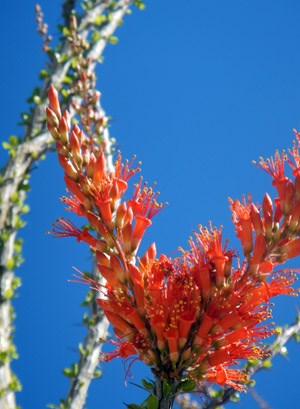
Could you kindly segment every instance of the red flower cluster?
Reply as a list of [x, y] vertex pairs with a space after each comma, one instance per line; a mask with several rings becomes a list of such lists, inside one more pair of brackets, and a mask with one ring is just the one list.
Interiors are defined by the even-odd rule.
[[[128, 180], [140, 169], [127, 162], [123, 163], [119, 155], [113, 171], [108, 170], [103, 150], [89, 152], [86, 148], [84, 135], [76, 125], [70, 130], [67, 113], [61, 116], [56, 90], [52, 86], [49, 91], [48, 129], [56, 141], [59, 160], [65, 172], [66, 185], [73, 195], [63, 199], [70, 210], [87, 219], [95, 234], [87, 229], [80, 230], [72, 223], [60, 218], [52, 232], [58, 237], [74, 236], [80, 241], [85, 241], [95, 253], [99, 272], [106, 280], [105, 288], [93, 283], [104, 296], [97, 301], [113, 327], [118, 341], [113, 341], [117, 346], [116, 350], [105, 355], [105, 359], [136, 357], [152, 367], [161, 378], [176, 379], [189, 378], [200, 384], [206, 381], [231, 386], [241, 391], [248, 377], [241, 370], [229, 368], [241, 359], [261, 358], [265, 352], [258, 342], [274, 332], [264, 321], [271, 316], [268, 305], [271, 298], [280, 294], [296, 295], [292, 287], [296, 277], [289, 270], [273, 271], [275, 267], [290, 258], [300, 254], [300, 180], [298, 147], [295, 143], [289, 159], [276, 153], [274, 158], [267, 161], [262, 160], [258, 166], [270, 173], [278, 193], [274, 203], [266, 194], [260, 207], [254, 205], [250, 197], [242, 202], [231, 200], [231, 208], [238, 238], [241, 242], [245, 258], [242, 263], [222, 240], [222, 231], [212, 227], [208, 229], [200, 227], [194, 239], [190, 239], [190, 248], [173, 260], [164, 255], [157, 258], [155, 244], [151, 245], [143, 256], [135, 263], [135, 256], [146, 229], [151, 225], [151, 218], [165, 206], [157, 202], [158, 195], [140, 179], [130, 200], [123, 200]], [[295, 181], [284, 174], [285, 161], [293, 167]], [[300, 135], [296, 134], [299, 146]]]

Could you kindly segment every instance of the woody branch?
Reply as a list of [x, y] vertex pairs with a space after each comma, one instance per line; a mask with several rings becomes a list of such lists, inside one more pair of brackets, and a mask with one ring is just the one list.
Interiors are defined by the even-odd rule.
[[[2, 409], [14, 409], [16, 405], [15, 397], [16, 379], [11, 370], [10, 363], [14, 350], [11, 340], [12, 336], [12, 310], [11, 295], [15, 277], [14, 270], [16, 266], [9, 261], [14, 260], [17, 235], [20, 226], [16, 221], [22, 210], [24, 201], [26, 197], [26, 188], [32, 166], [50, 148], [52, 141], [46, 130], [45, 116], [46, 94], [50, 83], [54, 83], [61, 90], [62, 82], [69, 68], [71, 52], [68, 40], [66, 38], [61, 45], [62, 54], [69, 56], [64, 62], [60, 62], [58, 58], [50, 60], [50, 71], [41, 88], [39, 96], [40, 103], [36, 104], [27, 121], [23, 136], [15, 150], [15, 154], [10, 157], [2, 171], [2, 179], [0, 187], [1, 210], [0, 219], [0, 230], [1, 234], [0, 251], [0, 351], [7, 355], [7, 359], [0, 364], [0, 386], [1, 396], [0, 401]], [[89, 50], [89, 54], [95, 65], [102, 54], [107, 43], [107, 39], [113, 34], [122, 18], [132, 4], [132, 0], [121, 0], [116, 2], [110, 10], [110, 18], [103, 27], [98, 28], [100, 35], [98, 39]], [[96, 17], [106, 12], [111, 3], [102, 0], [92, 2], [93, 6], [81, 15], [78, 31], [86, 38], [94, 27], [94, 22]], [[71, 11], [71, 6], [76, 2], [64, 1], [64, 11]], [[18, 200], [14, 200], [17, 194]], [[107, 132], [106, 137], [110, 137]]]

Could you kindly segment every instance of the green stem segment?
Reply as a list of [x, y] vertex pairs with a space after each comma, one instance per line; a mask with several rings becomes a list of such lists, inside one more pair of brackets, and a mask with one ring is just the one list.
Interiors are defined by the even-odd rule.
[[176, 395], [179, 382], [179, 381], [172, 379], [166, 380], [159, 378], [161, 377], [156, 376], [155, 389], [155, 395], [158, 399], [159, 403], [159, 405], [157, 409], [172, 409]]

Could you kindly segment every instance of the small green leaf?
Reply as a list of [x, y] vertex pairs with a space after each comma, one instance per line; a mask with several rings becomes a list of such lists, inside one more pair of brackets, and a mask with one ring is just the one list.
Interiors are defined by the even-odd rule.
[[93, 377], [94, 379], [99, 378], [102, 374], [103, 373], [99, 370], [95, 370], [97, 371], [94, 371]]
[[263, 363], [262, 368], [267, 369], [271, 368], [272, 367], [272, 363], [270, 359], [266, 359]]
[[49, 75], [48, 71], [44, 69], [43, 68], [40, 72], [39, 77], [40, 79], [44, 79], [48, 77]]
[[68, 54], [65, 53], [65, 54], [60, 55], [59, 62], [62, 63], [66, 62], [69, 58]]
[[235, 402], [233, 403], [238, 403], [240, 400], [240, 394], [238, 392], [234, 392], [230, 397], [230, 399], [229, 397], [230, 401]]
[[37, 105], [39, 105], [41, 103], [41, 99], [40, 96], [36, 95], [33, 97], [33, 102]]
[[66, 76], [63, 78], [63, 82], [68, 85], [70, 85], [74, 82], [72, 78], [70, 76]]
[[71, 378], [72, 376], [72, 370], [69, 368], [64, 368], [63, 370], [63, 374], [66, 376]]
[[12, 203], [17, 204], [19, 200], [19, 194], [18, 192], [14, 192], [11, 196], [11, 199]]
[[134, 5], [140, 9], [140, 10], [144, 10], [146, 6], [145, 5], [143, 1], [141, 0], [135, 0], [134, 3]]
[[3, 141], [2, 143], [2, 147], [6, 150], [8, 150], [12, 147], [11, 146], [7, 141]]
[[252, 387], [254, 387], [256, 383], [255, 380], [251, 379], [250, 381], [249, 379], [248, 385]]
[[108, 39], [107, 39], [110, 44], [114, 45], [118, 43], [118, 38], [115, 36], [109, 36]]
[[91, 41], [92, 43], [96, 43], [98, 41], [102, 38], [102, 36], [98, 31], [94, 30], [91, 37]]
[[97, 16], [94, 20], [94, 24], [100, 26], [98, 25], [102, 25], [105, 22], [107, 21], [107, 17], [104, 15], [101, 15]]
[[66, 27], [64, 26], [62, 29], [62, 34], [66, 37], [70, 35], [70, 30]]
[[10, 271], [15, 269], [15, 260], [12, 256], [12, 258], [8, 259], [6, 265], [7, 270], [11, 270]]
[[14, 135], [11, 135], [9, 138], [9, 142], [11, 146], [18, 146], [20, 142], [20, 138]]
[[21, 213], [24, 214], [28, 213], [30, 211], [30, 207], [28, 205], [24, 205], [21, 209]]
[[132, 404], [125, 404], [128, 409], [143, 409], [140, 405]]
[[296, 342], [300, 342], [300, 332], [293, 334], [293, 338]]
[[153, 391], [155, 386], [153, 382], [149, 381], [146, 381], [145, 379], [142, 379], [141, 381], [145, 389], [150, 390], [148, 391]]
[[166, 395], [166, 397], [170, 396], [171, 392], [171, 388], [168, 382], [166, 381], [168, 380], [163, 380], [163, 393], [165, 397]]
[[194, 390], [196, 385], [194, 381], [190, 379], [185, 379], [187, 380], [183, 380], [178, 386], [178, 389], [183, 391], [184, 392], [190, 392]]
[[151, 395], [143, 402], [143, 407], [144, 405], [145, 409], [158, 409], [159, 405], [159, 401], [157, 397], [155, 395]]
[[13, 298], [14, 294], [14, 292], [12, 288], [8, 288], [5, 292], [4, 294], [4, 298], [7, 300]]
[[67, 90], [66, 89], [62, 89], [61, 91], [61, 95], [65, 98], [68, 98], [69, 94]]
[[21, 285], [21, 279], [18, 277], [14, 277], [12, 281], [12, 284], [11, 285], [14, 290], [20, 287]]
[[248, 365], [249, 367], [253, 367], [257, 365], [259, 361], [258, 359], [252, 359], [248, 360]]

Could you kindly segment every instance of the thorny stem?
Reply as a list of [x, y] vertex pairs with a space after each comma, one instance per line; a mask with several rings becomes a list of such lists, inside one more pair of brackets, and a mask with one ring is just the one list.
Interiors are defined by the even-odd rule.
[[[70, 66], [70, 59], [64, 62], [52, 61], [50, 76], [44, 80], [39, 97], [42, 102], [34, 107], [24, 132], [23, 142], [19, 144], [16, 150], [16, 155], [8, 160], [2, 172], [2, 179], [0, 187], [0, 200], [1, 204], [0, 223], [0, 233], [1, 237], [0, 244], [0, 351], [5, 354], [11, 345], [13, 332], [12, 324], [13, 314], [11, 301], [7, 295], [7, 290], [11, 289], [15, 275], [8, 262], [14, 258], [14, 248], [19, 227], [15, 223], [16, 216], [21, 213], [21, 205], [14, 203], [13, 198], [17, 192], [19, 196], [19, 203], [23, 204], [26, 194], [24, 190], [19, 190], [20, 186], [29, 175], [33, 164], [40, 159], [43, 154], [48, 151], [52, 144], [52, 139], [45, 126], [45, 118], [46, 96], [49, 85], [52, 83], [61, 90], [63, 80]], [[89, 52], [89, 56], [95, 61], [99, 60], [107, 43], [107, 40], [117, 28], [120, 21], [132, 3], [132, 0], [119, 0], [110, 11], [110, 19], [100, 31], [101, 36], [99, 40], [94, 43]], [[5, 409], [16, 409], [15, 391], [11, 386], [15, 378], [11, 370], [9, 359], [0, 364], [0, 408]], [[95, 17], [101, 15], [109, 5], [105, 0], [93, 1], [93, 7], [85, 11], [80, 19], [79, 30], [83, 38], [87, 37], [92, 28]], [[72, 409], [79, 409], [83, 408], [84, 397], [79, 401], [75, 399], [76, 393], [71, 391], [69, 395]], [[62, 43], [62, 54], [71, 55], [68, 39]], [[95, 343], [99, 337], [88, 333], [86, 343]], [[70, 11], [69, 5], [76, 3], [64, 0], [64, 10]], [[99, 318], [99, 331], [101, 332], [101, 324], [105, 329], [107, 325]], [[106, 154], [110, 154], [109, 149], [109, 143]], [[87, 379], [91, 372], [87, 371]], [[86, 380], [87, 388], [90, 381]], [[82, 365], [83, 370], [86, 371], [86, 367]]]

